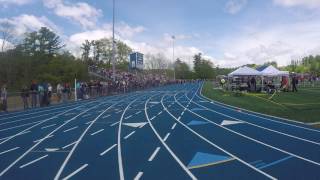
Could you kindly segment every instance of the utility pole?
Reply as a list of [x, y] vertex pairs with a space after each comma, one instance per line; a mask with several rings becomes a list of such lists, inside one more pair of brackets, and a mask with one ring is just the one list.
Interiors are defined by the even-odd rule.
[[173, 52], [172, 56], [173, 60], [173, 66], [174, 76], [174, 80], [176, 80], [175, 69], [175, 65], [174, 52], [174, 43], [175, 37], [176, 36], [172, 35], [173, 48]]
[[113, 20], [112, 35], [112, 77], [115, 82], [115, 74], [116, 76], [115, 67], [116, 63], [115, 60], [116, 62], [115, 55], [115, 36], [114, 32], [115, 28], [115, 0], [113, 0]]

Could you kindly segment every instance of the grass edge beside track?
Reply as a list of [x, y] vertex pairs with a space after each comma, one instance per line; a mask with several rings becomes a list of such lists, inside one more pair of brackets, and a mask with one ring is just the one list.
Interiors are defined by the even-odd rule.
[[[258, 98], [252, 95], [247, 95], [235, 96], [234, 93], [224, 91], [220, 89], [214, 89], [213, 82], [208, 81], [203, 84], [202, 94], [208, 98], [216, 101], [245, 109], [252, 111], [261, 113], [274, 116], [290, 119], [301, 122], [306, 123], [312, 123], [320, 121], [319, 115], [312, 113], [307, 113], [302, 111], [298, 111], [295, 109], [287, 108], [289, 107], [282, 104], [277, 105], [276, 103], [270, 101], [264, 100], [266, 98]], [[320, 123], [312, 126], [315, 127], [320, 128]]]

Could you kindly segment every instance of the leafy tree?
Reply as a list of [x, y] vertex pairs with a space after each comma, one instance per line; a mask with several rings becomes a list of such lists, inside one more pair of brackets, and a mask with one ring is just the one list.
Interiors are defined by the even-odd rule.
[[182, 61], [178, 58], [175, 62], [174, 68], [175, 66], [176, 79], [192, 79], [193, 75], [189, 68], [188, 64]]
[[52, 56], [57, 55], [60, 49], [64, 47], [64, 46], [60, 40], [60, 37], [46, 27], [42, 27], [39, 31], [35, 32], [26, 33], [25, 37], [22, 44], [20, 46], [26, 54], [31, 56], [35, 55], [39, 55], [41, 56], [45, 55]]
[[202, 79], [209, 79], [214, 78], [215, 73], [214, 72], [213, 63], [208, 60], [203, 59], [201, 53], [194, 55], [194, 69], [196, 77]]
[[116, 42], [117, 52], [117, 62], [120, 63], [126, 62], [128, 61], [128, 57], [131, 52], [132, 54], [132, 49], [126, 44], [120, 40]]
[[82, 51], [82, 60], [86, 61], [87, 63], [89, 60], [89, 59], [91, 48], [92, 42], [88, 41], [90, 40], [85, 40], [84, 44], [83, 42], [81, 47]]

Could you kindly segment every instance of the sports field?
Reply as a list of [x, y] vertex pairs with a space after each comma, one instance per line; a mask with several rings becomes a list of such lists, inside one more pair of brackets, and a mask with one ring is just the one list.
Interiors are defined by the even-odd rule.
[[203, 94], [211, 99], [231, 105], [262, 113], [281, 117], [291, 119], [302, 122], [315, 124], [320, 123], [320, 87], [298, 88], [298, 92], [278, 92], [274, 94], [269, 95], [265, 93], [250, 93], [238, 94], [223, 90], [219, 89], [210, 82], [206, 82], [203, 89]]
[[208, 99], [202, 96], [201, 91], [204, 83], [188, 83], [168, 86], [121, 95], [42, 108], [0, 115], [0, 179], [9, 180], [36, 179], [79, 179], [83, 180], [92, 179], [200, 179], [300, 179], [320, 179], [320, 130], [307, 125], [278, 118], [237, 109]]

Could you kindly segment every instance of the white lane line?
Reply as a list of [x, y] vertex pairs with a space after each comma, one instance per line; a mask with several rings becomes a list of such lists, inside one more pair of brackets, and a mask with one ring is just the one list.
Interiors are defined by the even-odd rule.
[[153, 160], [159, 151], [160, 150], [160, 146], [159, 148], [158, 146], [149, 158], [148, 160], [149, 162], [153, 161]]
[[163, 140], [164, 141], [168, 140], [167, 139], [170, 135], [170, 133], [167, 133]]
[[62, 147], [62, 149], [65, 149], [75, 144], [76, 143], [78, 142], [76, 141], [75, 141], [71, 143]]
[[135, 113], [136, 115], [141, 113], [141, 111], [139, 111]]
[[193, 101], [193, 103], [197, 105], [206, 109], [207, 110], [221, 115], [235, 120], [242, 121], [252, 126], [254, 126], [269, 131], [286, 136], [303, 141], [317, 145], [320, 145], [320, 142], [317, 142], [302, 138], [292, 135], [275, 130], [258, 125], [244, 120], [241, 120], [232, 116], [227, 115], [223, 113], [218, 112], [214, 110], [212, 110], [205, 106], [199, 104]]
[[[200, 95], [203, 97], [201, 97], [197, 95], [196, 96], [202, 99], [207, 99], [212, 102], [211, 103], [227, 109], [233, 110], [232, 108], [240, 109], [244, 111], [239, 112], [241, 113], [256, 117], [264, 119], [268, 121], [270, 121], [295, 127], [311, 131], [318, 132], [319, 134], [320, 130], [314, 129], [309, 128], [297, 125], [284, 122], [277, 120], [275, 120], [264, 117], [263, 116], [271, 117], [273, 118], [280, 119], [282, 120], [291, 122], [296, 123], [305, 124], [301, 122], [288, 119], [274, 116], [261, 113], [255, 112], [245, 109], [230, 105], [225, 104], [218, 101], [214, 101], [202, 95], [201, 90], [200, 91]], [[245, 111], [251, 112], [252, 113], [242, 112]], [[254, 115], [257, 114], [259, 115]], [[202, 87], [201, 88], [202, 90]]]
[[181, 116], [180, 116], [176, 119], [180, 120], [181, 118]]
[[99, 118], [111, 108], [112, 108], [117, 104], [124, 101], [118, 101], [118, 102], [112, 105], [105, 109], [102, 113], [97, 116], [94, 120], [83, 132], [80, 136], [75, 144], [72, 148], [68, 155], [67, 156], [59, 169], [54, 178], [54, 180], [59, 180], [61, 175], [62, 174], [64, 169], [69, 161], [72, 155], [80, 143], [91, 127]]
[[25, 164], [20, 166], [19, 168], [23, 168], [32, 164], [36, 162], [41, 160], [42, 159], [47, 157], [49, 155], [47, 154], [45, 155], [40, 157], [36, 159]]
[[90, 116], [92, 114], [88, 114], [86, 115], [81, 116], [84, 118]]
[[[183, 163], [176, 155], [171, 149], [163, 140], [152, 124], [150, 118], [149, 120], [149, 116], [147, 112], [147, 105], [151, 98], [149, 98], [145, 103], [145, 115], [152, 130], [157, 137], [158, 139], [161, 143], [166, 149], [169, 153], [175, 160], [180, 166], [189, 176], [191, 179], [195, 180], [197, 179], [192, 173]], [[162, 104], [163, 106], [163, 102], [161, 102]], [[163, 95], [162, 99], [164, 97]]]
[[45, 120], [39, 120], [41, 121], [30, 122], [32, 123], [27, 123], [20, 125], [7, 128], [1, 129], [0, 132], [5, 131], [12, 129], [16, 129], [22, 127], [34, 124], [35, 124], [39, 123], [37, 124], [45, 122]]
[[125, 119], [128, 119], [132, 117], [132, 115], [125, 117]]
[[67, 176], [62, 179], [63, 180], [68, 180], [69, 179], [76, 174], [88, 166], [88, 164], [85, 164], [83, 165], [79, 168]]
[[184, 113], [184, 110], [181, 114], [182, 117]]
[[[25, 111], [21, 111], [21, 112], [22, 113], [18, 112], [14, 114], [21, 113], [19, 114], [14, 116], [6, 117], [2, 119], [0, 119], [0, 121], [14, 118], [23, 116], [35, 114], [39, 114], [43, 112], [50, 111], [54, 111], [60, 109], [69, 109], [70, 107], [74, 107], [82, 104], [84, 103], [78, 104], [79, 103], [68, 106], [70, 105], [62, 105], [62, 108], [61, 106], [57, 108], [49, 107], [42, 107], [41, 110], [37, 109], [36, 108], [36, 112], [29, 113], [25, 113]], [[32, 118], [41, 117], [39, 116], [33, 116]], [[5, 115], [0, 115], [0, 117], [2, 117]], [[42, 110], [44, 109], [49, 109], [47, 110]], [[44, 116], [44, 114], [40, 115], [43, 116]], [[45, 114], [45, 115], [49, 115], [47, 114], [49, 113]]]
[[[196, 113], [195, 113], [189, 109], [188, 110], [188, 111], [197, 116], [205, 120], [210, 123], [220, 127], [230, 132], [238, 135], [245, 138], [257, 143], [265, 146], [270, 148], [281, 152], [295, 157], [299, 159], [303, 160], [316, 165], [320, 166], [320, 163], [303, 157], [292, 153], [279, 148], [273, 146], [269, 144], [262, 142], [258, 140], [245, 135], [240, 133], [233, 130], [220, 125]], [[181, 107], [184, 107], [178, 101], [177, 102]], [[191, 98], [190, 102], [192, 100]]]
[[153, 116], [150, 120], [152, 121], [156, 116]]
[[132, 132], [123, 138], [126, 139], [127, 139], [135, 133], [135, 131]]
[[125, 180], [123, 164], [122, 158], [121, 141], [121, 136], [122, 124], [124, 116], [129, 107], [136, 101], [140, 98], [142, 97], [137, 97], [137, 98], [130, 102], [125, 109], [122, 114], [119, 122], [117, 138], [117, 144], [118, 144], [117, 148], [118, 164], [119, 176], [120, 180]]
[[101, 129], [91, 134], [91, 136], [95, 135], [103, 131], [105, 129]]
[[32, 141], [35, 143], [37, 143], [46, 139], [53, 137], [55, 135], [48, 135], [50, 136], [46, 136], [43, 138], [36, 140]]
[[123, 111], [121, 110], [119, 111], [117, 111], [116, 114], [120, 113], [121, 112]]
[[[230, 156], [234, 157], [236, 159], [240, 162], [244, 164], [254, 170], [264, 175], [270, 179], [276, 180], [276, 178], [264, 172], [259, 169], [258, 169], [252, 165], [248, 163], [231, 153], [225, 150], [219, 146], [213, 143], [195, 131], [188, 126], [177, 119], [170, 111], [166, 110], [170, 116], [174, 118], [177, 122], [190, 131], [201, 139], [203, 140], [214, 147], [224, 152]], [[164, 108], [165, 107], [162, 98], [161, 103]]]
[[139, 171], [141, 172], [137, 172], [139, 173], [135, 176], [134, 180], [140, 180], [141, 176], [142, 178], [143, 172]]
[[21, 147], [16, 147], [8, 150], [6, 150], [2, 152], [0, 152], [0, 155], [13, 151], [20, 148]]
[[[76, 108], [69, 109], [61, 113], [50, 118], [44, 119], [46, 120], [41, 121], [38, 123], [32, 126], [27, 128], [28, 129], [25, 129], [22, 131], [12, 136], [4, 141], [1, 142], [0, 145], [8, 141], [9, 141], [14, 138], [37, 126], [45, 122], [49, 121], [53, 119], [55, 119], [59, 116], [69, 112], [73, 110], [75, 110], [89, 104], [91, 104], [95, 102], [96, 102], [98, 101], [94, 101], [92, 102], [78, 106], [74, 107]], [[0, 178], [2, 174], [3, 173], [0, 173]], [[9, 168], [11, 168], [10, 166]]]
[[[287, 151], [276, 147], [258, 140], [233, 130], [225, 127], [210, 120], [202, 116], [201, 115], [194, 112], [189, 109], [188, 110], [188, 111], [197, 116], [203, 119], [212, 124], [220, 127], [230, 132], [238, 135], [244, 138], [248, 139], [252, 141], [270, 148], [281, 152], [295, 157], [299, 159], [303, 160], [316, 165], [320, 166], [320, 162], [317, 162], [313, 160], [309, 159], [306, 158], [301, 156]], [[183, 107], [178, 101], [177, 103], [182, 107]], [[229, 115], [225, 115], [226, 117]], [[221, 114], [223, 114], [222, 112]]]
[[108, 114], [110, 115], [107, 115], [101, 118], [104, 119], [110, 117], [112, 115]]
[[50, 125], [41, 127], [41, 129], [45, 129], [56, 125], [57, 124], [52, 124]]
[[84, 123], [88, 125], [89, 124], [94, 121], [87, 121], [89, 122]]
[[0, 123], [0, 125], [10, 124], [18, 122], [22, 122], [23, 120], [23, 122], [28, 120], [31, 119], [36, 119], [38, 117], [47, 116], [52, 114], [56, 114], [61, 112], [63, 111], [58, 111], [56, 112], [50, 113], [39, 116], [35, 116], [27, 118], [20, 119], [16, 120], [12, 120], [8, 122]]
[[100, 156], [103, 156], [104, 155], [111, 150], [117, 146], [117, 144], [115, 144], [113, 145], [101, 153], [100, 152]]
[[63, 131], [63, 132], [67, 132], [75, 129], [79, 127], [78, 126], [74, 126], [76, 127], [73, 127]]
[[119, 123], [119, 122], [120, 121], [116, 122], [110, 125], [111, 127], [114, 126]]
[[[10, 135], [12, 136], [8, 136], [0, 139], [1, 140], [5, 140], [10, 138], [14, 136], [15, 135]], [[19, 134], [19, 135], [23, 135], [31, 132], [32, 131], [26, 131], [24, 132]]]
[[157, 114], [159, 115], [163, 112], [161, 111]]
[[177, 123], [174, 123], [172, 127], [171, 126], [171, 130], [172, 130], [176, 127]]
[[[0, 172], [0, 178], [8, 171], [17, 163], [22, 159], [41, 143], [44, 141], [39, 141], [31, 147], [21, 155], [8, 166]], [[106, 103], [100, 103], [98, 104], [85, 110], [72, 118], [67, 122], [64, 123], [52, 131], [48, 134], [45, 136], [47, 137], [59, 130], [68, 123], [75, 120], [77, 118], [87, 112], [101, 105]], [[46, 122], [48, 121], [56, 118], [57, 116], [62, 115], [76, 109], [86, 107], [91, 104], [99, 102], [100, 101], [92, 101], [90, 102], [76, 107], [68, 110], [60, 114], [56, 115], [55, 116], [45, 120], [42, 122]], [[11, 138], [7, 139], [7, 140], [0, 143], [1, 144], [2, 144], [19, 135], [24, 132], [29, 130], [43, 123], [39, 123], [22, 131], [18, 133]]]

